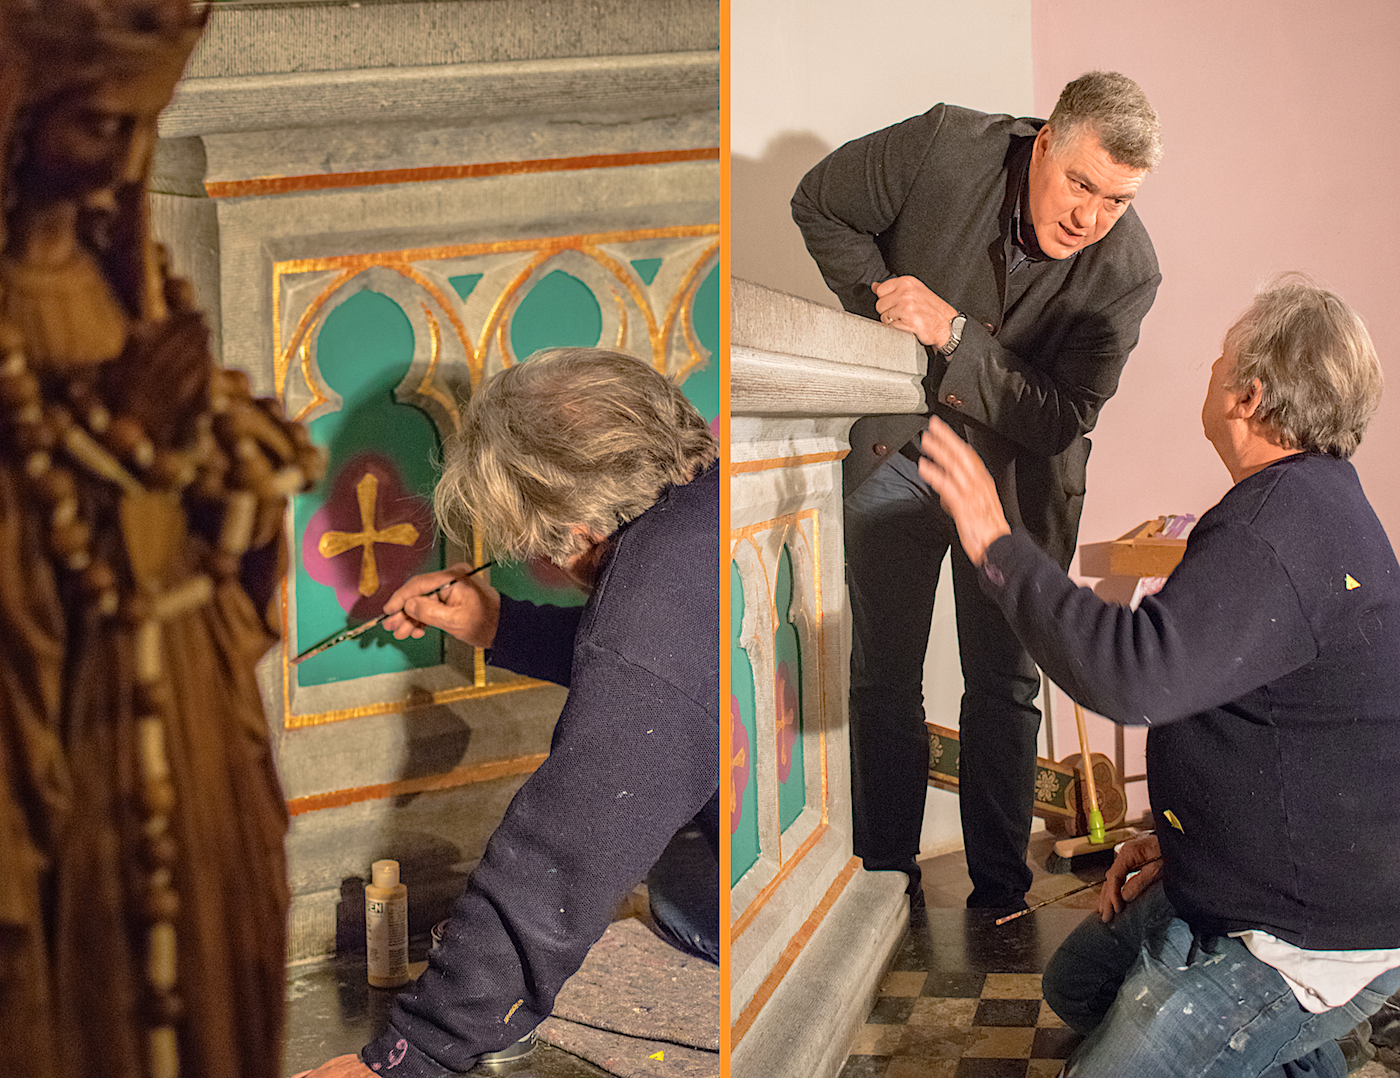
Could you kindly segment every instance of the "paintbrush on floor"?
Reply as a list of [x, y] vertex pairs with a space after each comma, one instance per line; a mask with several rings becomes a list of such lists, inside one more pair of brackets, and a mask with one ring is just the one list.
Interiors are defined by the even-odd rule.
[[[1101, 886], [1104, 881], [1095, 881], [1069, 890], [1061, 894], [1034, 904], [1024, 909], [997, 919], [994, 923], [998, 925], [1008, 922], [1063, 899], [1095, 887]], [[1143, 863], [1145, 865], [1161, 859], [1157, 857]], [[1125, 879], [1125, 883], [1135, 873], [1131, 873]]]
[[[340, 631], [318, 644], [296, 656], [291, 662], [294, 666], [343, 642], [353, 639], [378, 626], [390, 615], [381, 614], [376, 617], [357, 626]], [[474, 568], [463, 576], [455, 578], [421, 597], [433, 596], [440, 599], [453, 584], [487, 569], [494, 565], [494, 561], [488, 561]]]

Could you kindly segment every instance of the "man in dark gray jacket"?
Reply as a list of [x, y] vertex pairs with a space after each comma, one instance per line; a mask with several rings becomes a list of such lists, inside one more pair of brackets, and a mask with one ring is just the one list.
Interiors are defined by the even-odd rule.
[[[1160, 280], [1153, 246], [1130, 204], [1144, 176], [1161, 158], [1157, 116], [1136, 84], [1122, 75], [1095, 71], [1067, 85], [1049, 121], [990, 115], [946, 105], [837, 149], [805, 176], [793, 200], [793, 215], [826, 281], [846, 309], [916, 334], [930, 355], [925, 385], [930, 408], [976, 448], [993, 475], [1006, 513], [1066, 568], [1072, 558], [1084, 492], [1089, 440], [1099, 410], [1114, 391]], [[928, 737], [922, 707], [922, 670], [939, 568], [950, 547], [965, 690], [961, 709], [960, 796], [973, 907], [1019, 908], [1032, 876], [1023, 859], [1030, 826], [1038, 725], [1039, 674], [994, 606], [982, 595], [949, 521], [916, 469], [913, 443], [894, 453], [846, 501], [846, 548], [853, 623], [851, 726], [855, 851], [870, 869], [904, 870], [917, 900], [919, 839], [927, 774]]]

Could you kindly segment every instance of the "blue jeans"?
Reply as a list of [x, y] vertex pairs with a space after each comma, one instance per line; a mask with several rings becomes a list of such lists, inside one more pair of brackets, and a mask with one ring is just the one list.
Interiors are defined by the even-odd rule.
[[1344, 1078], [1347, 1068], [1335, 1041], [1378, 1009], [1400, 984], [1400, 968], [1381, 974], [1348, 1003], [1318, 1015], [1303, 1009], [1279, 972], [1254, 957], [1240, 940], [1227, 937], [1197, 941], [1157, 883], [1106, 925], [1092, 913], [1054, 954], [1043, 977], [1044, 998], [1068, 1025], [1087, 1038], [1071, 1057], [1064, 1072], [1068, 1078], [1298, 1078]]
[[853, 636], [850, 705], [854, 851], [870, 870], [904, 869], [914, 879], [928, 779], [929, 741], [922, 701], [923, 668], [941, 562], [950, 551], [959, 648], [965, 688], [960, 713], [960, 808], [968, 869], [974, 888], [967, 905], [999, 908], [1020, 906], [1033, 876], [1024, 859], [1031, 825], [1040, 712], [1035, 703], [1040, 687], [1039, 673], [993, 601], [982, 594], [977, 571], [964, 555], [953, 525], [914, 463], [898, 452], [845, 499], [845, 544]]

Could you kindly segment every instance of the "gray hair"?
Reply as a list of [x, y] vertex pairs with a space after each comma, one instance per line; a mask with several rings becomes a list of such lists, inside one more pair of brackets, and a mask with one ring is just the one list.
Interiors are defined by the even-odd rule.
[[653, 505], [666, 486], [685, 483], [718, 458], [718, 446], [704, 419], [670, 379], [639, 358], [593, 347], [544, 350], [484, 381], [463, 411], [461, 430], [444, 445], [444, 470], [434, 495], [437, 521], [446, 535], [465, 546], [472, 527], [490, 553], [513, 561], [541, 557], [560, 564], [586, 547], [574, 525], [606, 537]]
[[1093, 133], [1114, 162], [1134, 169], [1151, 170], [1159, 164], [1162, 154], [1161, 132], [1157, 115], [1140, 87], [1131, 78], [1115, 72], [1094, 71], [1085, 74], [1065, 86], [1048, 121], [1051, 151], [1060, 155], [1084, 133]]
[[1255, 417], [1277, 434], [1286, 448], [1324, 452], [1346, 460], [1355, 450], [1380, 401], [1383, 385], [1382, 369], [1369, 334], [1360, 317], [1338, 296], [1317, 286], [1302, 273], [1287, 273], [1273, 279], [1256, 296], [1248, 311], [1226, 332], [1224, 354], [1235, 358], [1227, 386], [1241, 392], [1257, 378], [1262, 385], [1262, 400]]

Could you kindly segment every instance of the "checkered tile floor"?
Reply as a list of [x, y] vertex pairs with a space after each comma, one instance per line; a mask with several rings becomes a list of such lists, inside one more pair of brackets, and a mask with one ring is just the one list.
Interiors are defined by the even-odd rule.
[[1080, 1038], [1066, 1027], [1042, 1000], [1039, 973], [996, 973], [892, 971], [882, 981], [879, 1000], [855, 1041], [841, 1078], [1054, 1078]]
[[[963, 909], [971, 885], [961, 851], [923, 861], [926, 910], [916, 912], [881, 984], [877, 1003], [852, 1045], [840, 1078], [1054, 1078], [1079, 1040], [1041, 1000], [1041, 971], [1060, 943], [1088, 913], [1096, 893], [1093, 889], [999, 927], [987, 912]], [[1050, 874], [1044, 868], [1054, 837], [1038, 832], [1032, 839], [1028, 860], [1035, 879], [1027, 899], [1032, 902], [1062, 894], [1082, 882], [1101, 879], [1108, 859], [1076, 865], [1076, 876]]]

